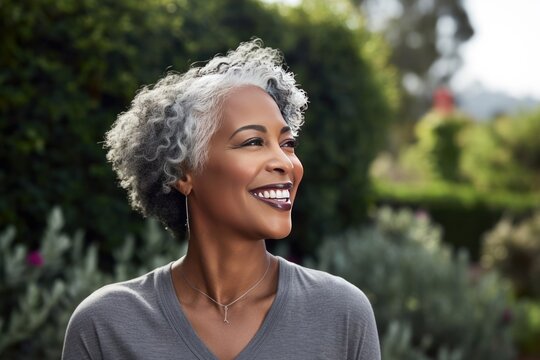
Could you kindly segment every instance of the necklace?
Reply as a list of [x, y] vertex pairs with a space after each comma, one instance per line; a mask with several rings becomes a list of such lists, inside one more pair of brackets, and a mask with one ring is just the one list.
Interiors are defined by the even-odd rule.
[[228, 325], [230, 325], [230, 321], [228, 319], [228, 312], [230, 307], [245, 297], [261, 283], [265, 278], [268, 272], [270, 267], [271, 262], [269, 259], [267, 267], [262, 277], [253, 285], [246, 291], [241, 295], [231, 302], [227, 304], [223, 304], [219, 302], [206, 293], [196, 287], [190, 282], [182, 271], [179, 272], [189, 287], [203, 295], [214, 303], [220, 307], [224, 309], [224, 318], [223, 322]]

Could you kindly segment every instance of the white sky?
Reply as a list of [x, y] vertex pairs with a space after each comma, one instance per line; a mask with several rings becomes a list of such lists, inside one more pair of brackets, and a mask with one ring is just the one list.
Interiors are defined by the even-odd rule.
[[461, 51], [464, 63], [462, 68], [454, 79], [454, 85], [459, 89], [477, 81], [489, 89], [500, 91], [516, 96], [532, 96], [540, 99], [540, 0], [465, 0], [465, 6], [476, 34], [466, 43], [462, 47]]

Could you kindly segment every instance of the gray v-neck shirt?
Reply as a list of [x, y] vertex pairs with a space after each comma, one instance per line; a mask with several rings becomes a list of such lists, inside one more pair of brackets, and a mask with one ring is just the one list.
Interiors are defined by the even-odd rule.
[[[372, 308], [366, 296], [357, 288], [341, 278], [320, 271], [304, 268], [279, 257], [279, 276], [277, 294], [261, 327], [236, 359], [240, 360], [313, 359], [347, 359], [380, 360], [378, 335]], [[62, 360], [101, 359], [186, 359], [213, 360], [217, 359], [199, 338], [186, 317], [176, 296], [171, 275], [171, 263], [138, 278], [125, 282], [105, 286], [92, 294], [79, 305], [70, 319], [65, 338]]]

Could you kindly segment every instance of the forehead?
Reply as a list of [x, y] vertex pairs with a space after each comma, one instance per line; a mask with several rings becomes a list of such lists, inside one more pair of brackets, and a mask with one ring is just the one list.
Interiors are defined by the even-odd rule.
[[233, 130], [240, 126], [251, 124], [255, 124], [262, 125], [267, 127], [276, 126], [282, 127], [287, 125], [280, 111], [278, 106], [271, 96], [262, 89], [256, 86], [248, 85], [233, 89], [227, 95], [224, 100], [222, 110], [222, 124], [221, 128], [225, 130]]

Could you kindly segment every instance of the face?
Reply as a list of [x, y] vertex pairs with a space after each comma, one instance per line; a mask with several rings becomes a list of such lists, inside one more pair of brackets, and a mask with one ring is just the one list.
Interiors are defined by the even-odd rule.
[[223, 116], [220, 126], [210, 141], [208, 158], [201, 172], [190, 174], [191, 190], [188, 199], [191, 218], [204, 228], [216, 229], [221, 234], [231, 234], [250, 239], [272, 238], [277, 239], [287, 236], [292, 229], [291, 210], [297, 190], [303, 174], [303, 168], [295, 153], [295, 140], [273, 99], [262, 89], [252, 86], [244, 86], [231, 91], [223, 103]]

